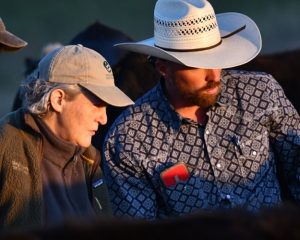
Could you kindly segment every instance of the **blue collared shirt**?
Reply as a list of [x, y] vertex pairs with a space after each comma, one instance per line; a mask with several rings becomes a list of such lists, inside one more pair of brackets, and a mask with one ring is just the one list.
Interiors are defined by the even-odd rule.
[[161, 84], [159, 84], [121, 114], [108, 133], [104, 146], [104, 158], [103, 166], [115, 214], [119, 216], [128, 216], [149, 219], [153, 219], [186, 214], [201, 209], [209, 209], [242, 207], [254, 212], [263, 207], [270, 207], [280, 203], [282, 190], [278, 177], [278, 168], [283, 177], [282, 183], [288, 186], [288, 190], [294, 198], [298, 201], [300, 197], [300, 117], [277, 82], [269, 74], [261, 73], [234, 71], [223, 71], [222, 78], [222, 90], [217, 102], [207, 111], [208, 119], [207, 125], [203, 126], [189, 119], [185, 119], [175, 112], [164, 95]]

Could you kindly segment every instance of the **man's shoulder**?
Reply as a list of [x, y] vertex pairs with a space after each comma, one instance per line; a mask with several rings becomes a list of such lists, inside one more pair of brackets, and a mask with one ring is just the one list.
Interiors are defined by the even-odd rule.
[[273, 104], [277, 104], [280, 97], [281, 100], [287, 100], [281, 85], [274, 79], [272, 75], [265, 72], [250, 71], [236, 70], [231, 70], [224, 73], [222, 79], [223, 83], [223, 87], [222, 96], [226, 98], [226, 97], [240, 101], [241, 99], [246, 104], [250, 103], [254, 106], [258, 106], [259, 102], [262, 101], [264, 106], [267, 103]]
[[276, 81], [272, 75], [266, 72], [259, 71], [255, 71], [237, 70], [226, 70], [225, 72], [224, 70], [224, 75], [223, 75], [225, 79], [234, 79], [242, 82], [257, 81], [268, 82], [272, 81]]
[[22, 114], [24, 113], [19, 110], [15, 112], [11, 112], [7, 114], [0, 119], [0, 134], [2, 135], [6, 133], [6, 132], [10, 132], [10, 134], [13, 134], [13, 132], [18, 132], [20, 127], [21, 118], [25, 115]]
[[125, 122], [129, 121], [136, 120], [140, 121], [142, 116], [149, 115], [147, 116], [152, 115], [153, 111], [160, 106], [161, 102], [161, 97], [160, 99], [158, 92], [157, 94], [157, 89], [158, 87], [156, 86], [140, 98], [136, 100], [135, 104], [130, 106], [125, 109], [117, 119], [116, 122]]
[[268, 90], [272, 91], [276, 89], [280, 89], [282, 88], [275, 78], [270, 74], [265, 72], [254, 71], [236, 70], [228, 70], [224, 71], [222, 79], [226, 86], [227, 87], [240, 88], [244, 89], [246, 85], [247, 86], [252, 86], [258, 89], [264, 90]]
[[146, 132], [153, 128], [157, 128], [159, 126], [168, 125], [172, 119], [173, 113], [171, 108], [168, 102], [163, 95], [159, 84], [136, 101], [134, 105], [127, 107], [118, 117], [114, 122], [109, 131], [107, 135], [123, 134], [127, 135], [128, 132], [135, 131], [141, 132], [142, 131]]
[[25, 114], [23, 110], [17, 110], [17, 111], [9, 113], [2, 118], [1, 117], [0, 124], [0, 141], [1, 149], [5, 149], [7, 147], [11, 148], [15, 148], [21, 144], [25, 142], [28, 143], [29, 138], [28, 137], [28, 133], [25, 126], [24, 121], [24, 114]]

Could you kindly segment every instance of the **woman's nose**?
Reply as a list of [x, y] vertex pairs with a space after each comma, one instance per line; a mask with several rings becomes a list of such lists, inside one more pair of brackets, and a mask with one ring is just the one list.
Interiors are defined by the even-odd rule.
[[97, 120], [97, 122], [101, 125], [105, 125], [107, 122], [107, 118], [106, 107], [101, 107], [100, 111], [99, 109], [99, 114]]

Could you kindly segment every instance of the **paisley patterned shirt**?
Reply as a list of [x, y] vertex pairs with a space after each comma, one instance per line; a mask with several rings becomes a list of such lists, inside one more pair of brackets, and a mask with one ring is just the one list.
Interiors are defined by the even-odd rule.
[[161, 84], [159, 84], [122, 113], [113, 125], [108, 134], [105, 141], [103, 166], [108, 184], [114, 211], [117, 216], [128, 216], [149, 219], [155, 219], [186, 214], [201, 209], [208, 209], [240, 207], [256, 212], [261, 208], [274, 206], [282, 201], [282, 184], [278, 177], [278, 172], [282, 173], [281, 180], [295, 200], [300, 200], [300, 117], [277, 82], [269, 75], [264, 73], [237, 71], [223, 71], [221, 80], [222, 84], [222, 90], [217, 102], [207, 111], [208, 121], [206, 125], [202, 126], [192, 120], [183, 118], [170, 105], [163, 92]]

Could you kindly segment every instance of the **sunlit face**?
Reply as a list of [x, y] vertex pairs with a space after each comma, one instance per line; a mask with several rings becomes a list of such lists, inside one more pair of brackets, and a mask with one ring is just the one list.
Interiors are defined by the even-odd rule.
[[216, 102], [221, 90], [220, 77], [221, 79], [221, 69], [202, 69], [187, 67], [176, 63], [168, 62], [164, 62], [164, 67], [161, 69], [165, 78], [166, 82], [166, 87], [169, 95], [177, 101], [181, 101], [184, 105], [191, 106], [196, 105], [205, 108], [211, 106]]
[[78, 146], [85, 147], [89, 147], [91, 143], [92, 136], [96, 133], [99, 125], [105, 125], [107, 121], [106, 108], [107, 104], [92, 94], [85, 90], [84, 93], [80, 93], [74, 98], [76, 99], [68, 100], [64, 99], [64, 102], [60, 113], [56, 115], [57, 119], [56, 133], [60, 138], [64, 140], [72, 143]]

